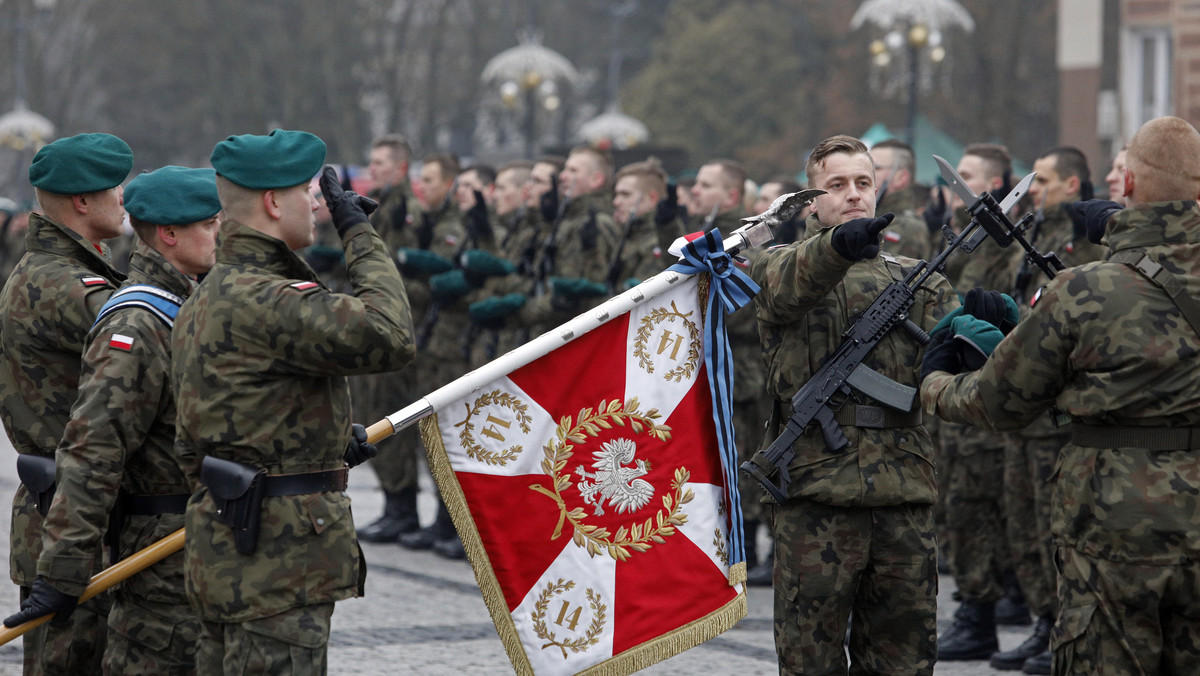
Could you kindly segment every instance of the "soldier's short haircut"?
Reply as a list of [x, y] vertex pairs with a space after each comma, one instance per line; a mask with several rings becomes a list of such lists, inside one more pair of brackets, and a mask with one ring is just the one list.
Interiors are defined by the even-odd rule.
[[983, 160], [985, 172], [984, 178], [989, 179], [1000, 177], [1005, 178], [1012, 172], [1012, 160], [1011, 155], [1006, 147], [1000, 144], [984, 143], [974, 143], [965, 148], [963, 154], [978, 157]]
[[729, 159], [715, 159], [704, 162], [702, 166], [707, 166], [714, 165], [718, 167], [723, 178], [727, 189], [735, 189], [737, 192], [737, 198], [740, 202], [746, 191], [747, 172], [739, 162]]
[[604, 176], [606, 181], [612, 178], [614, 162], [611, 153], [593, 146], [587, 145], [580, 145], [571, 149], [570, 154], [586, 154], [593, 158], [597, 168]]
[[1073, 176], [1079, 178], [1081, 182], [1090, 181], [1090, 171], [1086, 157], [1079, 149], [1072, 146], [1058, 146], [1047, 151], [1037, 158], [1038, 160], [1055, 157], [1055, 170], [1061, 179]]
[[423, 164], [436, 164], [440, 168], [443, 180], [451, 180], [457, 176], [460, 172], [460, 166], [458, 158], [454, 154], [444, 153], [435, 153], [426, 156], [423, 160]]
[[657, 158], [652, 156], [646, 160], [629, 164], [621, 168], [615, 175], [614, 183], [626, 177], [632, 177], [636, 179], [639, 186], [643, 192], [654, 192], [661, 197], [666, 195], [668, 177]]
[[1154, 119], [1144, 124], [1129, 141], [1126, 156], [1127, 167], [1134, 177], [1137, 196], [1143, 203], [1184, 200], [1196, 200], [1200, 195], [1200, 133], [1187, 121], [1177, 117], [1167, 116]]
[[485, 185], [490, 185], [494, 184], [498, 171], [490, 164], [477, 163], [469, 166], [463, 169], [462, 173], [474, 172], [479, 177], [481, 182]]
[[824, 167], [826, 159], [832, 155], [840, 153], [851, 155], [869, 154], [868, 147], [857, 138], [847, 135], [835, 135], [824, 140], [817, 144], [811, 152], [806, 165], [806, 174], [809, 185], [816, 186], [816, 178]]
[[393, 156], [397, 161], [406, 163], [410, 161], [411, 155], [411, 147], [406, 138], [398, 134], [389, 134], [377, 138], [371, 143], [371, 148], [386, 147], [392, 152]]
[[912, 147], [908, 144], [896, 139], [886, 139], [875, 144], [871, 149], [888, 149], [893, 150], [898, 161], [900, 170], [907, 170], [909, 174], [915, 181], [915, 154]]
[[554, 169], [554, 173], [557, 174], [562, 171], [565, 165], [566, 158], [559, 155], [544, 155], [537, 158], [533, 163], [534, 165], [541, 164], [550, 164]]
[[514, 182], [518, 185], [523, 184], [528, 178], [532, 170], [534, 163], [528, 160], [514, 160], [501, 165], [497, 171], [496, 180], [498, 180], [507, 173], [511, 173], [514, 178]]

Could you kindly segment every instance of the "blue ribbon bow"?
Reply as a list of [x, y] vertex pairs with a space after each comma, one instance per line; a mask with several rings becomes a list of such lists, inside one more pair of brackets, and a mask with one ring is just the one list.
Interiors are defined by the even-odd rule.
[[743, 521], [738, 488], [738, 474], [737, 449], [732, 419], [733, 397], [733, 368], [732, 353], [727, 339], [724, 316], [746, 306], [761, 288], [736, 266], [731, 255], [724, 250], [723, 238], [718, 230], [713, 229], [703, 236], [688, 243], [682, 251], [683, 260], [668, 269], [684, 274], [710, 273], [710, 280], [707, 313], [707, 339], [705, 343], [705, 357], [713, 403], [713, 413], [728, 496], [731, 520], [729, 533], [731, 565], [745, 561]]

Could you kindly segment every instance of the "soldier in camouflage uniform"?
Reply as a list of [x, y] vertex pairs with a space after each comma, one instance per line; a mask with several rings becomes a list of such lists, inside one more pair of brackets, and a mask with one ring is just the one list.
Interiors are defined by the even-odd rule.
[[869, 151], [875, 165], [877, 183], [881, 194], [878, 198], [877, 211], [881, 213], [895, 213], [895, 218], [884, 232], [883, 252], [895, 255], [901, 255], [920, 260], [930, 258], [931, 250], [928, 225], [916, 212], [915, 195], [915, 157], [911, 146], [896, 139], [888, 139], [875, 144]]
[[200, 674], [281, 673], [325, 673], [328, 637], [334, 601], [362, 595], [365, 573], [346, 490], [347, 469], [374, 453], [361, 426], [352, 427], [347, 375], [403, 368], [415, 354], [411, 319], [402, 278], [364, 212], [375, 204], [341, 188], [333, 167], [326, 167], [320, 184], [344, 243], [353, 295], [331, 293], [295, 251], [312, 243], [316, 202], [307, 187], [325, 159], [325, 144], [306, 132], [274, 130], [269, 136], [235, 135], [215, 145], [211, 159], [226, 220], [222, 227], [216, 265], [181, 309], [173, 330], [171, 382], [177, 409], [177, 447], [201, 461], [201, 485], [187, 505], [185, 569], [188, 598], [202, 620], [196, 660]]
[[[394, 133], [376, 138], [370, 147], [367, 170], [373, 186], [368, 195], [380, 203], [379, 208], [370, 215], [371, 223], [390, 255], [394, 256], [402, 247], [416, 247], [414, 225], [421, 217], [420, 207], [412, 191], [408, 177], [411, 149], [405, 138]], [[419, 529], [417, 509], [418, 477], [418, 455], [422, 447], [416, 426], [401, 431], [379, 444], [379, 453], [371, 462], [385, 497], [383, 515], [358, 530], [358, 539], [368, 542], [395, 542], [400, 535]], [[411, 369], [399, 374], [356, 375], [350, 378], [356, 420], [379, 421], [422, 394], [412, 382]], [[339, 237], [335, 243], [340, 248]]]
[[[98, 311], [125, 276], [112, 267], [107, 247], [101, 243], [121, 232], [124, 215], [121, 184], [133, 166], [132, 152], [124, 141], [107, 134], [81, 134], [46, 145], [35, 156], [28, 173], [42, 211], [31, 216], [26, 239], [26, 250], [0, 295], [0, 339], [5, 365], [0, 371], [0, 417], [12, 443], [23, 460], [52, 459], [64, 433], [76, 395], [85, 340]], [[98, 673], [103, 652], [110, 596], [105, 595], [78, 606], [65, 624], [62, 617], [24, 634], [25, 674]], [[38, 498], [48, 507], [53, 475], [52, 462], [43, 461], [40, 473], [29, 475], [17, 468], [22, 480], [13, 500], [10, 561], [12, 581], [21, 586], [22, 603], [47, 604], [63, 600], [48, 584], [36, 585], [37, 561], [41, 548], [43, 517]], [[95, 558], [96, 571], [103, 565], [99, 557]]]
[[[1004, 435], [966, 425], [940, 424], [938, 430], [939, 499], [944, 503], [945, 546], [949, 554], [949, 568], [957, 586], [960, 605], [949, 628], [938, 637], [940, 661], [987, 659], [998, 650], [997, 606], [1005, 597], [1004, 577], [1012, 559], [1007, 539], [1003, 508], [1005, 492], [1003, 450], [1008, 443]], [[1000, 248], [989, 236], [971, 255], [960, 253], [950, 257], [944, 273], [960, 294], [975, 288], [1009, 292], [1021, 254], [1019, 247]], [[973, 193], [1004, 192], [1012, 160], [1006, 148], [992, 144], [969, 144], [956, 169]], [[955, 198], [952, 228], [959, 233], [969, 222], [965, 204]], [[1028, 611], [1018, 607], [1028, 624]]]
[[676, 215], [677, 203], [667, 183], [667, 177], [656, 157], [645, 161], [626, 165], [615, 176], [613, 204], [614, 218], [619, 230], [617, 249], [610, 264], [608, 279], [612, 294], [620, 293], [663, 271], [677, 260], [667, 252], [673, 242], [684, 235], [682, 222]]
[[[183, 527], [183, 512], [198, 470], [192, 458], [175, 454], [175, 408], [169, 393], [170, 339], [174, 312], [214, 261], [220, 207], [212, 169], [165, 168], [138, 176], [126, 187], [125, 205], [140, 240], [131, 257], [131, 275], [102, 311], [86, 342], [78, 397], [57, 455], [57, 491], [46, 518], [36, 585], [51, 585], [65, 600], [62, 608], [36, 607], [28, 599], [18, 619], [21, 623], [50, 612], [70, 612], [87, 585], [107, 528], [118, 537], [112, 559], [125, 558]], [[184, 595], [183, 553], [174, 554], [120, 585], [108, 620], [109, 632], [103, 662], [104, 673], [157, 675], [194, 673], [199, 621]]]
[[1195, 200], [1200, 191], [1200, 134], [1183, 119], [1168, 117], [1148, 121], [1129, 142], [1125, 175], [1126, 210], [1113, 203], [1077, 202], [1090, 241], [1107, 243], [1110, 259], [1065, 270], [1049, 283], [1029, 314], [998, 346], [980, 371], [955, 376], [944, 368], [939, 350], [929, 350], [921, 393], [924, 409], [943, 418], [1001, 429], [1021, 429], [1053, 407], [1071, 419], [1071, 441], [1061, 449], [1053, 477], [1052, 527], [1059, 561], [1058, 617], [1050, 639], [1056, 673], [1192, 673], [1200, 656], [1200, 598], [1196, 592], [1200, 553], [1195, 520], [1200, 483], [1195, 461], [1200, 420], [1200, 383], [1193, 359], [1200, 349], [1200, 315], [1191, 299], [1200, 296], [1200, 211]]
[[[1004, 457], [1004, 508], [1008, 540], [1013, 556], [1013, 569], [1027, 603], [1037, 619], [1032, 636], [1014, 649], [994, 654], [989, 661], [997, 669], [1025, 669], [1027, 673], [1050, 673], [1049, 637], [1056, 613], [1056, 573], [1050, 522], [1051, 500], [1049, 480], [1060, 450], [1069, 439], [1068, 430], [1057, 427], [1051, 416], [1038, 416], [1028, 427], [1008, 436]], [[1088, 241], [1082, 229], [1075, 227], [1066, 209], [1071, 202], [1092, 198], [1090, 173], [1085, 156], [1076, 148], [1063, 146], [1046, 151], [1035, 162], [1033, 168], [1037, 175], [1029, 194], [1038, 211], [1025, 236], [1042, 253], [1055, 252], [1067, 268], [1103, 259], [1104, 248]], [[1015, 276], [1013, 294], [1023, 315], [1027, 315], [1038, 290], [1050, 281], [1040, 269], [1025, 258]]]
[[[936, 657], [936, 545], [932, 515], [935, 487], [932, 445], [918, 410], [900, 413], [857, 394], [836, 415], [850, 445], [830, 451], [815, 426], [795, 442], [788, 501], [771, 507], [775, 549], [775, 641], [782, 674], [847, 674], [847, 627], [849, 657], [858, 672], [931, 674]], [[751, 267], [751, 276], [762, 288], [755, 301], [767, 364], [767, 390], [789, 416], [791, 397], [838, 347], [842, 333], [885, 287], [908, 272], [916, 261], [880, 254], [879, 235], [891, 219], [875, 217], [874, 166], [865, 146], [851, 136], [834, 136], [820, 143], [811, 154], [806, 170], [812, 186], [828, 192], [815, 200], [805, 241], [769, 249]], [[916, 385], [923, 347], [903, 331], [892, 331], [863, 363], [902, 384]], [[927, 332], [959, 302], [946, 279], [935, 274], [917, 292], [910, 319]]]
[[[758, 324], [752, 308], [748, 305], [726, 319], [726, 328], [734, 365], [733, 419], [739, 462], [747, 461], [760, 447], [765, 424], [771, 413], [771, 402], [765, 386], [766, 367], [763, 361]], [[706, 216], [699, 225], [706, 232], [717, 228], [725, 238], [742, 225], [741, 220], [746, 214], [742, 205], [746, 174], [741, 164], [731, 160], [717, 159], [701, 165], [691, 192], [695, 207]], [[754, 570], [758, 564], [757, 537], [759, 524], [763, 522], [762, 493], [755, 485], [742, 485], [741, 500], [745, 538], [747, 571]], [[744, 260], [741, 265], [746, 266], [760, 254], [759, 249], [750, 249], [740, 255]]]

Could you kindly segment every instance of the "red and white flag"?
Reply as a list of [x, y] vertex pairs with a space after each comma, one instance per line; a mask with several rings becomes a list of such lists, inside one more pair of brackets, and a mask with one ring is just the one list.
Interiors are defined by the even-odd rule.
[[497, 630], [518, 673], [569, 674], [597, 667], [604, 673], [629, 673], [686, 650], [730, 628], [747, 613], [743, 564], [729, 545], [732, 505], [720, 454], [705, 356], [708, 275], [691, 275], [659, 296], [652, 297], [545, 355], [452, 400], [432, 403], [435, 412], [420, 423], [435, 478], [467, 551]]

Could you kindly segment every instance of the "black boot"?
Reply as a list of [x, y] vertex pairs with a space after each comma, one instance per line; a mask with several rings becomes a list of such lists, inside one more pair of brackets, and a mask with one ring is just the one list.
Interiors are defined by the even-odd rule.
[[438, 511], [434, 523], [429, 526], [401, 536], [397, 540], [402, 547], [414, 550], [427, 550], [432, 548], [436, 542], [458, 537], [446, 508], [439, 498]]
[[1047, 675], [1052, 674], [1052, 653], [1048, 650], [1041, 654], [1030, 658], [1024, 664], [1022, 670], [1024, 674]]
[[1021, 670], [1029, 659], [1037, 656], [1048, 651], [1050, 634], [1053, 624], [1053, 619], [1048, 617], [1039, 617], [1034, 626], [1034, 630], [1030, 637], [1017, 647], [1011, 650], [997, 653], [990, 658], [990, 665], [997, 670]]
[[994, 603], [964, 601], [956, 612], [954, 622], [944, 635], [938, 638], [938, 659], [945, 661], [984, 660], [999, 650], [994, 615]]
[[1003, 574], [1002, 583], [1005, 595], [996, 603], [995, 612], [996, 624], [1006, 626], [1026, 626], [1032, 624], [1031, 615], [1024, 596], [1014, 572], [1010, 570]]
[[416, 531], [419, 526], [416, 508], [417, 490], [413, 487], [394, 493], [385, 493], [385, 502], [383, 514], [380, 518], [357, 531], [358, 540], [368, 542], [395, 542], [400, 535]]

